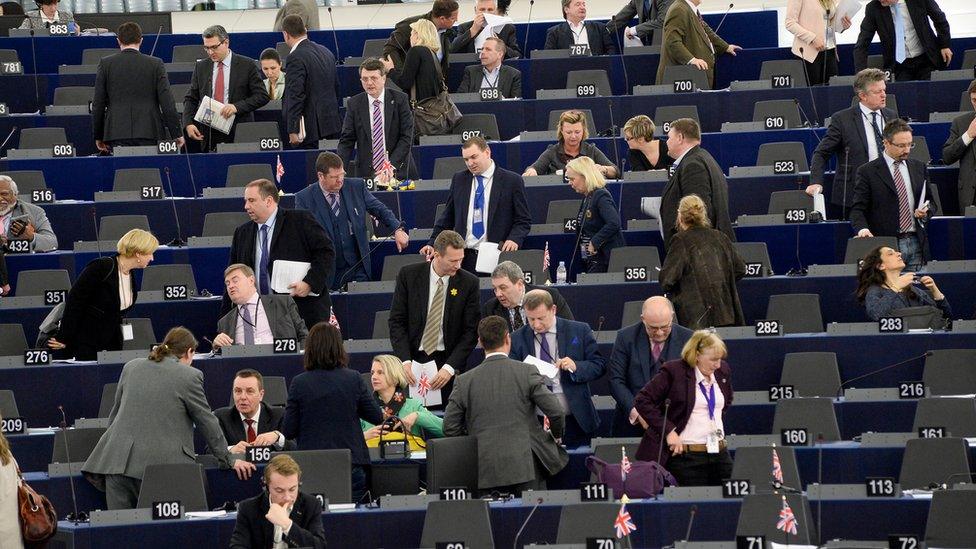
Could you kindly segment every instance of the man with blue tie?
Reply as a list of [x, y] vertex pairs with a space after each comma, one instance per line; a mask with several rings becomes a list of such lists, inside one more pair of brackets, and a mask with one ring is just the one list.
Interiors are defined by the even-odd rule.
[[592, 401], [589, 383], [603, 376], [607, 361], [601, 356], [592, 329], [585, 323], [557, 317], [552, 295], [544, 290], [533, 290], [525, 294], [523, 306], [528, 324], [513, 333], [510, 357], [516, 360], [523, 360], [530, 355], [558, 367], [558, 374], [553, 378], [547, 378], [546, 382], [566, 409], [566, 430], [562, 441], [569, 447], [587, 444], [601, 423]]
[[367, 281], [372, 278], [366, 225], [376, 220], [392, 232], [398, 251], [402, 252], [408, 245], [409, 237], [402, 223], [393, 212], [367, 190], [363, 179], [355, 178], [346, 179], [343, 161], [337, 154], [327, 151], [319, 154], [316, 164], [317, 181], [296, 194], [296, 208], [310, 211], [336, 247], [335, 267], [328, 283], [331, 290], [339, 290], [343, 284], [353, 281]]
[[[945, 70], [952, 58], [950, 27], [945, 14], [934, 0], [873, 0], [864, 5], [864, 16], [854, 51], [855, 71], [867, 69], [868, 49], [875, 35], [879, 35], [883, 59], [883, 67], [896, 81], [911, 80], [929, 80], [932, 70]], [[929, 19], [935, 26], [935, 33], [931, 28]]]

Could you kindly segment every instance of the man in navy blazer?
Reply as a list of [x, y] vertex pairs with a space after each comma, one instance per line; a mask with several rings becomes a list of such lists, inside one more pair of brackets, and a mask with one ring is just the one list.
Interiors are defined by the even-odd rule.
[[316, 161], [317, 182], [310, 185], [295, 195], [296, 208], [310, 211], [334, 244], [336, 251], [335, 269], [331, 273], [328, 283], [331, 290], [337, 290], [350, 281], [366, 281], [371, 279], [372, 272], [368, 255], [369, 251], [366, 224], [371, 222], [366, 213], [393, 232], [393, 237], [400, 253], [407, 247], [409, 237], [401, 221], [397, 219], [393, 212], [367, 190], [364, 181], [358, 178], [345, 179], [345, 172], [342, 159], [336, 154], [327, 151], [320, 153]]
[[585, 0], [562, 0], [562, 7], [565, 21], [549, 28], [547, 32], [545, 45], [544, 49], [569, 49], [573, 44], [587, 43], [592, 55], [614, 55], [618, 53], [616, 45], [605, 24], [592, 21], [585, 21], [587, 12]]
[[282, 21], [283, 40], [290, 49], [285, 68], [287, 75], [282, 100], [282, 113], [290, 145], [299, 148], [318, 148], [318, 140], [338, 137], [341, 125], [339, 117], [338, 86], [335, 57], [328, 49], [308, 39], [304, 22], [299, 15], [288, 15]]
[[551, 294], [543, 290], [534, 290], [526, 293], [523, 304], [528, 324], [512, 334], [511, 359], [523, 360], [530, 355], [557, 366], [559, 373], [558, 378], [546, 380], [554, 392], [566, 406], [566, 430], [563, 441], [567, 446], [586, 445], [599, 426], [600, 420], [591, 399], [591, 393], [588, 383], [602, 377], [606, 368], [606, 359], [601, 356], [592, 329], [586, 323], [558, 318]]
[[617, 437], [642, 437], [647, 426], [634, 407], [633, 402], [636, 395], [654, 376], [664, 362], [681, 358], [682, 349], [692, 335], [692, 331], [676, 323], [673, 305], [665, 296], [654, 296], [644, 301], [641, 314], [641, 321], [618, 330], [609, 363], [610, 390], [617, 404], [611, 434]]
[[450, 229], [462, 235], [465, 241], [465, 253], [461, 268], [475, 274], [479, 247], [486, 243], [497, 244], [502, 251], [515, 251], [520, 248], [531, 227], [531, 219], [522, 176], [502, 168], [493, 162], [490, 149], [485, 139], [479, 136], [467, 139], [462, 146], [462, 155], [468, 169], [457, 173], [453, 176], [449, 194], [444, 211], [436, 221], [429, 243], [420, 250], [429, 260], [434, 252], [432, 245], [441, 230]]

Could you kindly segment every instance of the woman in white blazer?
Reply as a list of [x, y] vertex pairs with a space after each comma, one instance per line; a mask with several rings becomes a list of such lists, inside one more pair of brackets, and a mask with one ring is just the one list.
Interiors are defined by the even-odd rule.
[[[838, 74], [838, 63], [836, 48], [835, 32], [833, 28], [838, 0], [788, 0], [785, 18], [786, 29], [795, 36], [792, 48], [793, 53], [804, 60], [810, 86], [826, 84], [830, 77]], [[844, 17], [841, 21], [842, 32], [851, 26], [850, 18]]]

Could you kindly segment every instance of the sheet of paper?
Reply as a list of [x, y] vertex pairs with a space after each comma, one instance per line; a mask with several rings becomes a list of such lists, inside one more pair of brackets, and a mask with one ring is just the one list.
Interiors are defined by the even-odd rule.
[[861, 2], [858, 0], [840, 0], [840, 1], [834, 13], [832, 28], [837, 32], [843, 32], [843, 18], [846, 17], [853, 20], [855, 15], [861, 10]]
[[236, 114], [226, 118], [219, 114], [225, 105], [215, 100], [209, 96], [204, 96], [193, 119], [225, 134], [229, 134], [234, 122], [236, 118]]
[[640, 47], [644, 45], [640, 38], [636, 34], [636, 27], [631, 27], [625, 30], [624, 37], [624, 47]]
[[492, 273], [498, 263], [501, 251], [500, 251], [498, 243], [494, 243], [485, 241], [478, 246], [478, 255], [475, 268], [477, 272], [486, 273]]
[[774, 542], [770, 542], [772, 549], [818, 549], [818, 545], [812, 545], [796, 544], [792, 543], [788, 544], [781, 544]]
[[[277, 293], [289, 293], [292, 291], [287, 287], [292, 283], [303, 280], [310, 268], [311, 264], [307, 262], [303, 262], [284, 260], [274, 260], [272, 267], [271, 286], [273, 291]], [[317, 297], [319, 294], [309, 293], [310, 296]]]
[[431, 361], [425, 363], [411, 362], [411, 372], [418, 383], [409, 387], [409, 396], [420, 399], [425, 406], [434, 406], [443, 404], [441, 390], [434, 390], [429, 388], [429, 384], [432, 384], [434, 378], [437, 374], [437, 367], [435, 362]]
[[659, 230], [662, 236], [664, 236], [663, 224], [660, 223], [661, 219], [660, 211], [661, 207], [662, 199], [661, 197], [641, 197], [641, 212], [653, 219], [657, 219], [659, 222]]
[[534, 356], [528, 355], [523, 361], [525, 363], [536, 367], [541, 375], [549, 379], [555, 379], [559, 373], [559, 369], [553, 364], [542, 360]]
[[185, 518], [217, 518], [222, 517], [227, 515], [227, 511], [223, 510], [213, 511], [189, 512], [185, 512]]
[[813, 195], [814, 211], [820, 213], [822, 219], [825, 220], [827, 219], [825, 205], [825, 201], [823, 193], [817, 193]]

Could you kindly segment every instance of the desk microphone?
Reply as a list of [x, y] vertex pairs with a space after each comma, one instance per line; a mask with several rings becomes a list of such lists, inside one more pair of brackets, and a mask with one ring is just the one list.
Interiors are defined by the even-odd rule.
[[598, 318], [598, 322], [596, 332], [600, 332], [601, 331], [604, 324], [605, 319], [605, 315], [600, 315]]
[[96, 212], [96, 207], [92, 206], [90, 210], [94, 229], [96, 248], [99, 258], [103, 256], [100, 244], [100, 239], [98, 222]]
[[35, 42], [36, 42], [36, 32], [34, 28], [33, 19], [29, 17], [27, 19], [29, 23], [30, 30], [29, 31], [33, 69], [33, 76], [35, 96], [35, 103], [38, 113], [42, 112], [43, 108], [41, 101], [39, 90], [39, 80]]
[[77, 500], [71, 467], [71, 460], [69, 450], [66, 416], [62, 405], [57, 406], [61, 416], [60, 428], [63, 435], [65, 453], [65, 457], [67, 462], [68, 476], [71, 493], [73, 508], [73, 513], [65, 518], [74, 523], [87, 522], [88, 518], [79, 514], [78, 509]]
[[8, 134], [8, 135], [0, 145], [0, 151], [1, 151], [5, 150], [8, 143], [12, 137], [14, 133], [18, 130], [18, 126], [13, 126], [11, 130]]
[[854, 382], [867, 378], [876, 374], [914, 361], [919, 359], [926, 358], [933, 355], [933, 351], [927, 351], [920, 355], [914, 356], [884, 367], [875, 370], [843, 382], [839, 386], [835, 394], [835, 398], [840, 398], [842, 394], [842, 390], [847, 386]]
[[[821, 120], [817, 111], [816, 103], [812, 89], [812, 85], [808, 81], [807, 86], [811, 101], [813, 111], [816, 118], [817, 125], [820, 125]], [[804, 49], [801, 45], [799, 48], [801, 59], [804, 53]], [[826, 68], [826, 62], [824, 59], [824, 65]], [[799, 104], [798, 100], [797, 102], [798, 106]], [[801, 107], [801, 113], [803, 112]], [[810, 127], [813, 127], [812, 123]]]
[[158, 44], [159, 39], [162, 31], [163, 29], [163, 25], [160, 25], [157, 31], [156, 36], [154, 40], [154, 42], [149, 54], [150, 57], [153, 56], [155, 49]]
[[174, 247], [184, 247], [186, 244], [182, 237], [182, 232], [177, 209], [175, 203], [176, 198], [173, 192], [169, 166], [164, 166], [164, 171], [166, 178], [170, 195], [169, 200], [171, 204], [175, 222], [177, 233], [176, 237], [167, 244], [167, 246]]
[[[612, 15], [610, 22], [607, 26], [608, 31], [612, 32], [618, 47], [618, 54], [621, 55], [621, 63], [623, 67], [623, 74], [625, 82], [625, 90], [624, 95], [629, 95], [631, 91], [629, 83], [626, 65], [623, 46], [620, 38], [620, 34], [616, 20], [616, 15]], [[626, 29], [626, 22], [623, 23]]]
[[[666, 433], [665, 433], [667, 421], [667, 415], [671, 402], [671, 398], [666, 398], [664, 404], [664, 413], [662, 417], [661, 432], [659, 450], [656, 462], [661, 466], [661, 459], [663, 452], [663, 448], [666, 443]], [[655, 492], [654, 500], [658, 500], [658, 493]]]
[[334, 22], [332, 6], [328, 6], [327, 10], [328, 12], [332, 29], [334, 41], [336, 62], [337, 65], [343, 65], [344, 59], [340, 56], [339, 45], [337, 38], [335, 26]]
[[693, 329], [701, 329], [700, 326], [701, 321], [702, 321], [707, 314], [712, 310], [712, 306], [709, 304], [710, 305], [706, 305], [706, 307], [702, 314], [696, 320], [694, 326], [696, 327]]
[[817, 514], [818, 520], [817, 529], [817, 540], [821, 540], [822, 510], [823, 493], [822, 474], [823, 470], [822, 463], [822, 458], [824, 437], [822, 433], [817, 433], [816, 442], [818, 449], [817, 483], [820, 490], [817, 503]]
[[697, 505], [693, 504], [691, 507], [689, 514], [689, 519], [684, 540], [686, 542], [690, 541], [690, 536], [692, 528], [697, 511]]
[[942, 482], [935, 486], [934, 489], [947, 490], [953, 489], [949, 483], [955, 478], [958, 477], [965, 477], [970, 483], [976, 478], [976, 473], [968, 472], [957, 472], [946, 475], [942, 480]]
[[533, 506], [525, 520], [520, 527], [517, 532], [513, 542], [513, 549], [519, 549], [518, 541], [525, 528], [526, 528], [530, 520], [537, 509], [543, 502], [543, 498], [537, 497], [535, 502]]
[[719, 25], [715, 28], [713, 32], [717, 34], [719, 30], [724, 23], [731, 10], [734, 6], [734, 3], [730, 3], [723, 17], [720, 21]]
[[[797, 266], [789, 270], [786, 274], [788, 276], [806, 276], [808, 272], [801, 259], [800, 254], [800, 235], [802, 223], [795, 223], [795, 257]], [[797, 182], [802, 186], [802, 179]]]
[[379, 246], [393, 238], [396, 231], [395, 231], [390, 234], [382, 238], [372, 246], [362, 258], [344, 272], [342, 276], [338, 280], [336, 286], [341, 287], [347, 276], [364, 263]]
[[[622, 180], [622, 165], [617, 144], [617, 140], [619, 131], [615, 123], [613, 111], [613, 100], [611, 97], [608, 101], [608, 108], [610, 120], [610, 136], [615, 158], [616, 179]], [[620, 192], [622, 197], [623, 186], [622, 183]], [[622, 204], [618, 204], [618, 207], [622, 207]]]
[[526, 59], [530, 58], [530, 53], [528, 49], [529, 38], [530, 36], [531, 23], [532, 11], [534, 6], [535, 0], [529, 0], [529, 10], [527, 19], [526, 24], [526, 33], [522, 55]]
[[[845, 160], [843, 176], [842, 216], [843, 220], [847, 220], [848, 214], [848, 198], [847, 194], [848, 176], [850, 169], [849, 159], [850, 147], [846, 145], [845, 150]], [[835, 172], [835, 180], [836, 178], [836, 170]]]
[[[567, 271], [567, 284], [568, 282], [568, 278], [571, 274], [574, 261], [576, 256], [581, 254], [580, 245], [582, 234], [582, 220], [576, 230], [578, 236], [572, 250], [570, 262]], [[590, 197], [586, 196], [581, 201], [581, 211], [585, 210], [588, 205]], [[582, 218], [585, 219], [585, 212]], [[577, 219], [580, 219], [579, 214]]]

